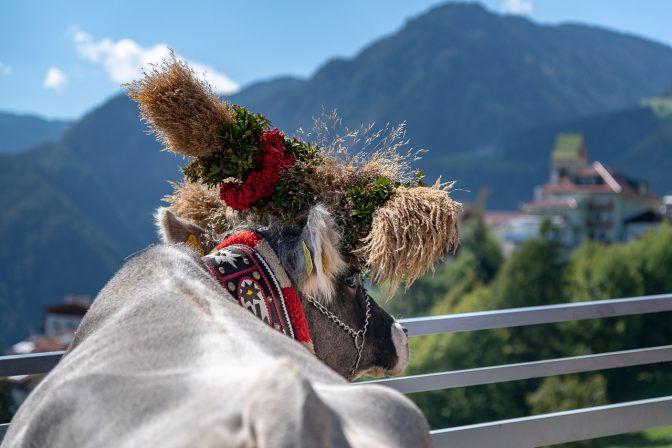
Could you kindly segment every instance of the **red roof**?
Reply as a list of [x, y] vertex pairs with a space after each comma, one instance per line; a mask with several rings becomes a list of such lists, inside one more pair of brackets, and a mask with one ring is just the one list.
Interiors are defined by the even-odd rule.
[[587, 177], [594, 176], [599, 174], [596, 169], [593, 165], [588, 165], [579, 169], [577, 173], [578, 176]]
[[495, 227], [499, 226], [506, 223], [511, 220], [516, 218], [522, 215], [522, 213], [514, 211], [489, 211], [485, 213], [484, 220], [487, 225]]
[[577, 204], [575, 200], [571, 198], [563, 199], [552, 199], [538, 199], [533, 201], [526, 204], [525, 205], [529, 207], [535, 207], [558, 208], [575, 208]]
[[577, 185], [567, 180], [560, 183], [552, 184], [547, 184], [543, 186], [543, 193], [575, 193], [579, 192], [592, 193], [615, 193], [608, 185]]
[[639, 182], [628, 179], [627, 177], [613, 169], [604, 167], [599, 161], [592, 164], [581, 168], [577, 174], [577, 179], [599, 178], [600, 183], [587, 185], [576, 182], [564, 177], [555, 183], [550, 183], [543, 186], [543, 193], [605, 193], [626, 194], [648, 199], [659, 199], [656, 195], [647, 191], [643, 192], [639, 190]]
[[30, 339], [16, 344], [9, 350], [9, 354], [18, 354], [35, 353], [55, 351], [61, 351], [67, 349], [74, 335], [74, 331], [66, 331], [50, 337], [39, 335], [31, 337]]
[[48, 307], [47, 312], [49, 314], [73, 315], [76, 316], [84, 316], [88, 309], [89, 308], [77, 305], [60, 305], [56, 306]]

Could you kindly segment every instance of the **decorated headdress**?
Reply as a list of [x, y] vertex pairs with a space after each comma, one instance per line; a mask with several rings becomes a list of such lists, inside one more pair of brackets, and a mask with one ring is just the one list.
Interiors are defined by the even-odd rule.
[[387, 282], [394, 288], [403, 281], [408, 285], [423, 274], [448, 251], [454, 251], [458, 243], [457, 215], [461, 206], [447, 195], [450, 184], [433, 183], [430, 187], [422, 181], [422, 173], [410, 171], [409, 160], [390, 148], [349, 155], [328, 145], [319, 146], [284, 134], [270, 126], [270, 122], [263, 116], [221, 101], [204, 81], [199, 80], [186, 64], [172, 57], [147, 71], [143, 78], [127, 86], [131, 98], [138, 102], [142, 116], [167, 150], [189, 157], [192, 161], [183, 168], [185, 181], [175, 185], [175, 193], [167, 198], [174, 213], [202, 227], [222, 233], [245, 220], [263, 222], [270, 219], [291, 224], [304, 225], [311, 207], [321, 203], [333, 217], [340, 234], [340, 250], [350, 263], [369, 272], [377, 283]]

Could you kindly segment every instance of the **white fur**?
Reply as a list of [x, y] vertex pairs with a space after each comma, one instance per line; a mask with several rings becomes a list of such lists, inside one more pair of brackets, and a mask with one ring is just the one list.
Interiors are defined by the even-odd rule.
[[[304, 229], [300, 237], [305, 242], [310, 250], [314, 267], [311, 273], [304, 275], [298, 286], [301, 292], [327, 303], [334, 297], [334, 285], [336, 277], [346, 269], [346, 264], [341, 255], [338, 248], [340, 237], [336, 230], [336, 224], [330, 213], [320, 204], [311, 209]], [[301, 241], [299, 241], [295, 249], [300, 260], [305, 263]]]
[[393, 343], [398, 357], [398, 361], [394, 367], [386, 373], [389, 375], [396, 375], [405, 370], [409, 362], [409, 355], [408, 340], [407, 336], [399, 322], [395, 320], [392, 326], [391, 331]]
[[163, 243], [170, 244], [178, 244], [187, 242], [191, 234], [197, 238], [200, 248], [203, 253], [208, 253], [214, 248], [215, 243], [209, 240], [203, 229], [188, 221], [175, 215], [168, 207], [162, 207], [157, 209], [154, 216], [160, 239]]
[[170, 210], [166, 207], [161, 207], [156, 210], [154, 216], [155, 220], [155, 224], [161, 241], [166, 244], [175, 243], [171, 240], [171, 236], [169, 230], [169, 224], [170, 216], [174, 216]]

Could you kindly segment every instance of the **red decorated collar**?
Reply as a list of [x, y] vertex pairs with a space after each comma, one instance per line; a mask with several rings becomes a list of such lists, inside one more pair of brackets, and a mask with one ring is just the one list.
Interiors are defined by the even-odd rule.
[[228, 237], [212, 252], [201, 258], [206, 267], [239, 304], [271, 327], [306, 345], [312, 350], [312, 343], [307, 323], [300, 300], [276, 254], [266, 240], [253, 231], [242, 231]]

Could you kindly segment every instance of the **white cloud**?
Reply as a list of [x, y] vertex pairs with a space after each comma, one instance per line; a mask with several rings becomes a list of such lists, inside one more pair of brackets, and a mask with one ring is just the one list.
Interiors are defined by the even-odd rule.
[[43, 87], [48, 89], [52, 89], [58, 91], [62, 90], [66, 85], [68, 80], [65, 74], [59, 69], [55, 67], [52, 67], [48, 69], [47, 73], [43, 82]]
[[513, 14], [527, 14], [533, 11], [533, 4], [531, 0], [505, 0], [501, 6], [502, 11]]
[[[158, 44], [149, 48], [144, 48], [131, 39], [127, 38], [116, 41], [106, 38], [96, 41], [93, 37], [79, 28], [73, 27], [71, 31], [72, 38], [81, 57], [92, 62], [102, 65], [112, 80], [117, 83], [124, 83], [129, 82], [139, 77], [143, 68], [152, 63], [158, 63], [169, 55], [170, 49], [166, 44]], [[203, 77], [213, 88], [218, 94], [231, 94], [239, 91], [239, 85], [224, 74], [218, 72], [212, 67], [188, 60], [178, 55], [179, 59], [186, 60], [199, 76]]]
[[7, 76], [11, 75], [12, 71], [12, 67], [0, 61], [0, 75]]

